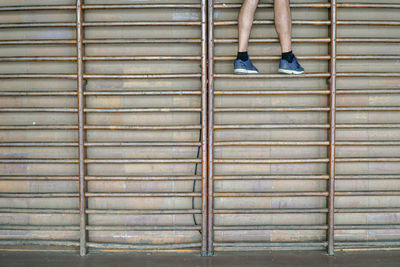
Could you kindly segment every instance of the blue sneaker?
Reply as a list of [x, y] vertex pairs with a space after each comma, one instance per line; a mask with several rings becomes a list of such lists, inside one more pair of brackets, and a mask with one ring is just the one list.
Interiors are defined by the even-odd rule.
[[237, 74], [252, 74], [259, 73], [258, 69], [253, 65], [249, 58], [248, 60], [244, 61], [240, 59], [236, 59], [234, 62], [234, 73]]
[[290, 64], [287, 60], [283, 59], [280, 60], [279, 68], [279, 72], [281, 73], [292, 74], [300, 74], [304, 73], [304, 69], [298, 62], [296, 57], [294, 55], [293, 60]]

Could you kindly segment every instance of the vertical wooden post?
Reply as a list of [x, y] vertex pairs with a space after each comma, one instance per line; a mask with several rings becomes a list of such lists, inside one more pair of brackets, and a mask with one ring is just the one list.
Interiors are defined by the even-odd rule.
[[208, 3], [208, 247], [207, 251], [209, 256], [213, 255], [213, 189], [213, 155], [214, 125], [214, 90], [213, 85], [214, 60], [213, 56], [214, 50], [214, 27], [213, 23], [214, 19], [213, 0], [209, 0]]
[[330, 116], [329, 114], [330, 122], [330, 127], [329, 166], [329, 196], [328, 207], [329, 211], [328, 216], [328, 255], [334, 255], [334, 220], [335, 182], [335, 148], [336, 104], [336, 36], [337, 24], [336, 26], [337, 16], [337, 11], [336, 0], [331, 0], [331, 11], [330, 15], [331, 19], [331, 44], [330, 50], [331, 55], [330, 66]]
[[202, 0], [201, 3], [201, 47], [201, 69], [202, 73], [201, 77], [202, 103], [202, 119], [201, 126], [202, 130], [201, 132], [202, 136], [201, 140], [202, 150], [202, 233], [202, 237], [201, 255], [206, 257], [207, 253], [207, 238], [208, 234], [207, 227], [207, 211], [208, 195], [207, 191], [208, 187], [208, 181], [207, 177], [208, 165], [207, 158], [208, 160], [207, 137], [207, 124], [208, 120], [207, 99], [207, 91], [208, 93], [207, 81], [208, 77], [207, 76], [207, 43], [207, 0]]
[[84, 0], [77, 0], [76, 5], [76, 32], [77, 54], [77, 78], [78, 100], [78, 121], [79, 157], [79, 188], [80, 216], [80, 256], [86, 255], [87, 251], [86, 250], [87, 235], [86, 231], [87, 217], [85, 212], [86, 210], [86, 201], [85, 194], [86, 190], [85, 173], [85, 149], [84, 145], [85, 137], [84, 126], [85, 122], [84, 111], [84, 97], [83, 93], [84, 85], [83, 74], [84, 70], [83, 59], [83, 32], [82, 23], [83, 19], [82, 2]]

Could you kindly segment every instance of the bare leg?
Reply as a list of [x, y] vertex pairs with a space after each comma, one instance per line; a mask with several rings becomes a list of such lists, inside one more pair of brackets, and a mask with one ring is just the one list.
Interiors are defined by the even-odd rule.
[[244, 52], [248, 51], [248, 42], [254, 18], [254, 15], [259, 1], [257, 0], [244, 0], [244, 2], [240, 10], [238, 19], [239, 41], [238, 51], [240, 52]]
[[291, 0], [274, 0], [274, 10], [275, 28], [278, 34], [280, 40], [281, 50], [282, 53], [288, 52], [292, 50], [291, 44], [292, 22], [291, 13], [289, 4]]

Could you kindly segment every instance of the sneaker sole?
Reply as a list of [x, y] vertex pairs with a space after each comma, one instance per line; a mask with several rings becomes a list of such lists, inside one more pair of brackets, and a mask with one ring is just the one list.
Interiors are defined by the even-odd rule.
[[253, 70], [239, 69], [234, 69], [234, 73], [237, 74], [257, 74], [258, 72]]
[[287, 69], [279, 69], [280, 74], [281, 73], [290, 74], [301, 74], [305, 72], [303, 71], [287, 70], [285, 70]]

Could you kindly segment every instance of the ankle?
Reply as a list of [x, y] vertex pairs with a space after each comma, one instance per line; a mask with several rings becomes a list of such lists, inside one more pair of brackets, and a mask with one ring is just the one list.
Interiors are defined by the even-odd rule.
[[288, 52], [283, 52], [282, 55], [282, 59], [284, 59], [288, 61], [290, 63], [293, 61], [294, 55], [292, 51], [292, 50]]
[[248, 52], [246, 51], [244, 52], [238, 52], [237, 54], [237, 58], [235, 59], [241, 59], [239, 60], [247, 61], [249, 57], [248, 54]]

